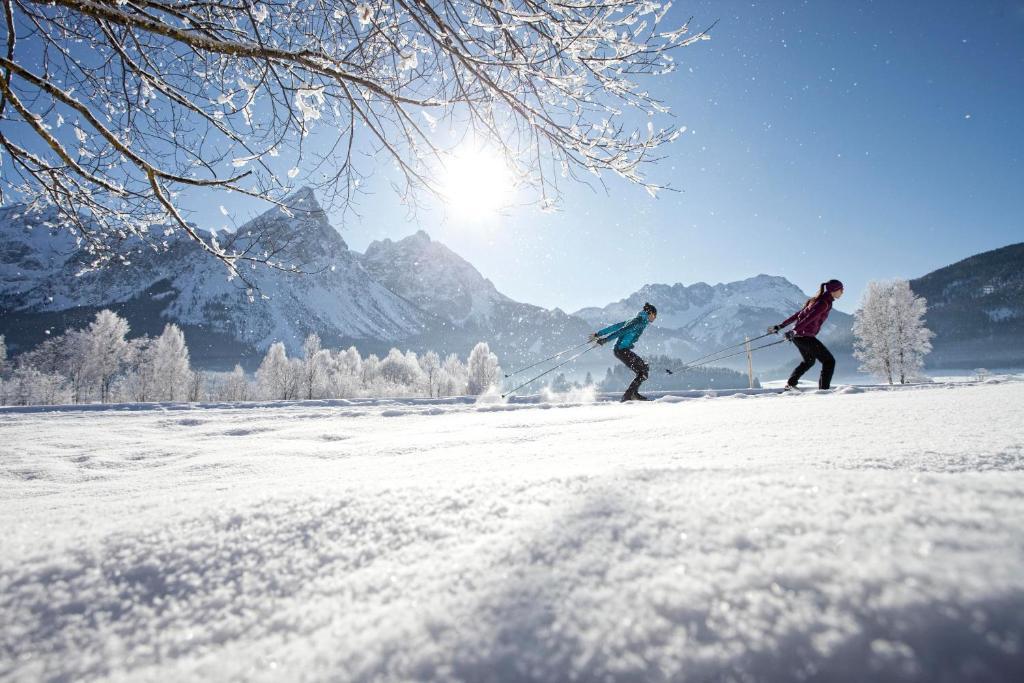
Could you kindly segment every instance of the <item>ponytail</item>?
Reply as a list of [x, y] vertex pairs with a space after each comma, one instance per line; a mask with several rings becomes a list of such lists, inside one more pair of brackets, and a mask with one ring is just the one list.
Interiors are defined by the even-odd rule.
[[819, 290], [817, 294], [808, 299], [804, 306], [805, 309], [809, 307], [816, 302], [825, 294], [828, 282], [821, 284]]

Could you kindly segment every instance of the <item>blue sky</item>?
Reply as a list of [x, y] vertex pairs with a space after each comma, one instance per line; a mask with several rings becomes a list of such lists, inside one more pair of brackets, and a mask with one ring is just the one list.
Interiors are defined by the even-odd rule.
[[[853, 311], [868, 280], [892, 277], [914, 277], [967, 256], [1024, 239], [1024, 2], [679, 2], [671, 12], [680, 21], [691, 15], [700, 26], [719, 18], [712, 39], [677, 53], [681, 70], [658, 83], [679, 124], [689, 128], [648, 175], [681, 191], [652, 199], [641, 189], [609, 180], [609, 193], [570, 186], [558, 215], [525, 208], [483, 220], [459, 220], [424, 211], [412, 220], [380, 177], [359, 206], [361, 218], [347, 218], [341, 232], [352, 248], [362, 251], [373, 239], [401, 238], [421, 228], [469, 260], [503, 292], [518, 300], [571, 311], [620, 299], [647, 283], [726, 282], [763, 273], [783, 275], [809, 291], [826, 278], [841, 278], [849, 289], [839, 308]], [[196, 216], [219, 222], [215, 207]]]

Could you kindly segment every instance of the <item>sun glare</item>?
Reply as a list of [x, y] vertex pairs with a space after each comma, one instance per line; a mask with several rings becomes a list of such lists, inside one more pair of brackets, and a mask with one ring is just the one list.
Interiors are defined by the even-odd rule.
[[445, 164], [442, 192], [449, 210], [457, 216], [470, 219], [491, 217], [511, 202], [514, 188], [513, 177], [503, 159], [494, 153], [477, 149], [463, 149], [450, 156]]

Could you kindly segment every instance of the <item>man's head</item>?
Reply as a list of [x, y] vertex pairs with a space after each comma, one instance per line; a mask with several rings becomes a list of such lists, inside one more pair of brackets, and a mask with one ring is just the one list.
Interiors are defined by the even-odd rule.
[[655, 306], [649, 303], [645, 303], [643, 307], [643, 312], [647, 314], [647, 318], [649, 323], [654, 321], [657, 316], [657, 310]]

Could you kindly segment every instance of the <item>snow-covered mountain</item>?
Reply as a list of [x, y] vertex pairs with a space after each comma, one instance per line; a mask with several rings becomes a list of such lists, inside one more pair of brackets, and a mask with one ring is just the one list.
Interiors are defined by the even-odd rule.
[[[769, 325], [780, 322], [802, 306], [810, 296], [784, 277], [761, 275], [736, 282], [711, 285], [701, 282], [688, 286], [681, 284], [649, 284], [624, 299], [600, 308], [586, 308], [574, 313], [596, 327], [635, 316], [645, 302], [652, 302], [658, 309], [658, 319], [645, 335], [650, 337], [648, 347], [654, 346], [659, 352], [684, 359], [743, 341], [744, 336], [755, 337], [761, 335]], [[852, 317], [839, 311], [834, 311], [823, 329], [823, 337], [840, 351], [849, 346]], [[734, 365], [747, 362], [743, 358], [735, 360]]]
[[[27, 215], [19, 205], [0, 209], [0, 330], [13, 354], [37, 344], [48, 333], [85, 325], [97, 310], [110, 307], [128, 318], [134, 334], [157, 334], [167, 321], [184, 327], [193, 357], [201, 367], [224, 367], [241, 360], [252, 366], [273, 341], [283, 341], [294, 354], [307, 334], [317, 331], [327, 345], [357, 344], [365, 354], [392, 347], [466, 354], [476, 341], [487, 340], [508, 368], [535, 360], [577, 343], [601, 326], [633, 317], [647, 300], [659, 307], [659, 319], [642, 338], [643, 353], [689, 359], [761, 334], [768, 325], [782, 320], [802, 305], [809, 295], [783, 277], [764, 275], [725, 284], [651, 284], [617, 302], [568, 314], [509, 299], [465, 259], [421, 231], [402, 240], [373, 242], [364, 255], [350, 250], [307, 187], [288, 197], [289, 212], [274, 208], [244, 225], [234, 233], [217, 235], [243, 248], [249, 244], [276, 245], [308, 274], [295, 274], [261, 267], [247, 272], [259, 288], [254, 303], [242, 283], [228, 281], [226, 269], [190, 240], [172, 234], [162, 251], [127, 242], [131, 262], [81, 274], [89, 253], [45, 216]], [[1024, 363], [1024, 247], [1023, 243], [976, 256], [911, 282], [915, 291], [929, 299], [928, 323], [937, 334], [933, 363]], [[848, 356], [852, 343], [851, 316], [835, 310], [822, 335], [837, 356]], [[758, 354], [755, 369], [759, 372], [791, 362], [794, 350], [781, 344]], [[588, 365], [609, 365], [607, 356], [595, 352], [584, 359]], [[722, 364], [738, 367], [746, 361], [741, 357]]]
[[588, 324], [563, 312], [520, 303], [503, 295], [467, 261], [421, 232], [397, 242], [373, 242], [365, 256], [350, 250], [317, 202], [313, 192], [306, 187], [287, 198], [288, 214], [275, 207], [232, 233], [217, 235], [221, 240], [236, 239], [235, 249], [258, 243], [264, 248], [282, 247], [288, 258], [284, 265], [297, 264], [307, 275], [259, 267], [245, 273], [258, 287], [252, 302], [243, 283], [228, 281], [225, 266], [203, 253], [194, 242], [175, 233], [161, 251], [128, 243], [131, 262], [81, 274], [88, 255], [66, 231], [59, 230], [48, 217], [27, 215], [22, 207], [0, 208], [0, 330], [14, 353], [38, 344], [47, 333], [85, 325], [97, 310], [110, 307], [128, 319], [134, 334], [157, 334], [166, 322], [175, 322], [184, 328], [194, 360], [201, 366], [224, 367], [240, 360], [252, 366], [271, 343], [282, 340], [293, 354], [310, 332], [317, 332], [327, 345], [357, 344], [364, 353], [384, 351], [392, 345], [421, 351], [429, 349], [466, 355], [477, 341], [487, 340], [508, 365], [546, 355], [586, 337]]
[[242, 226], [232, 237], [241, 249], [253, 243], [283, 247], [290, 260], [309, 274], [297, 274], [261, 267], [246, 272], [257, 287], [255, 303], [240, 281], [228, 282], [225, 266], [201, 252], [193, 240], [171, 237], [164, 251], [131, 244], [131, 263], [79, 274], [88, 256], [67, 233], [56, 230], [45, 217], [22, 216], [19, 206], [0, 210], [0, 307], [4, 314], [3, 330], [11, 341], [32, 343], [48, 324], [60, 328], [83, 323], [97, 308], [110, 307], [125, 315], [136, 332], [157, 332], [167, 320], [183, 325], [197, 358], [220, 357], [228, 360], [261, 351], [277, 340], [296, 351], [307, 334], [316, 331], [329, 343], [369, 340], [392, 342], [420, 334], [429, 325], [431, 317], [372, 278], [329, 221], [310, 190], [306, 187], [285, 199], [290, 215], [276, 207]]
[[515, 301], [503, 294], [471, 264], [439, 242], [431, 240], [427, 233], [420, 231], [399, 241], [385, 240], [371, 243], [362, 259], [363, 265], [372, 276], [391, 290], [441, 321], [420, 340], [422, 346], [456, 351], [478, 340], [486, 340], [508, 366], [559, 350], [585, 339], [590, 331], [588, 324], [557, 309], [551, 310]]
[[478, 270], [443, 244], [432, 240], [426, 232], [421, 230], [397, 242], [388, 239], [372, 242], [361, 259], [363, 265], [370, 274], [392, 291], [425, 310], [458, 326], [473, 324], [486, 326], [492, 321], [498, 308], [515, 302], [499, 292]]
[[929, 357], [929, 365], [952, 367], [972, 367], [976, 365], [992, 365], [1019, 366], [1024, 364], [1024, 242], [976, 255], [909, 282], [913, 291], [928, 302], [927, 325], [936, 335], [933, 341], [934, 351]]

